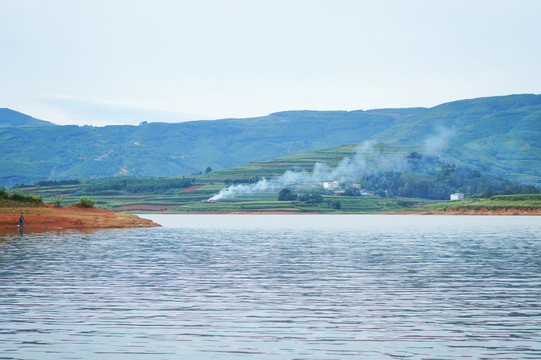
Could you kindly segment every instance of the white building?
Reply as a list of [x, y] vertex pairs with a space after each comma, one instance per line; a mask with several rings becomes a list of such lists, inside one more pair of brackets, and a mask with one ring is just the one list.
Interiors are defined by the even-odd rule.
[[459, 200], [464, 199], [464, 194], [462, 193], [455, 193], [450, 195], [450, 200]]
[[340, 187], [338, 182], [336, 181], [332, 181], [334, 182], [323, 182], [322, 185], [325, 190], [335, 191], [336, 190], [340, 190]]

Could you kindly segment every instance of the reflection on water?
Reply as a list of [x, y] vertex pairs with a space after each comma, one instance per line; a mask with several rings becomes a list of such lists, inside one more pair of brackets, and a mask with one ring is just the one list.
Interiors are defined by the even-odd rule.
[[236, 359], [240, 357], [264, 359], [482, 359], [510, 359], [541, 358], [541, 254], [539, 217], [329, 216], [205, 216], [154, 217], [164, 228], [62, 232], [0, 235], [0, 359]]

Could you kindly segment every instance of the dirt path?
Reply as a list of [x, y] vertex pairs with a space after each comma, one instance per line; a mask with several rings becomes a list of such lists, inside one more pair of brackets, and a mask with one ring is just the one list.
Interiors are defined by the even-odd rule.
[[184, 192], [189, 192], [197, 190], [205, 186], [204, 184], [200, 185], [195, 185], [185, 189], [180, 192], [186, 193]]

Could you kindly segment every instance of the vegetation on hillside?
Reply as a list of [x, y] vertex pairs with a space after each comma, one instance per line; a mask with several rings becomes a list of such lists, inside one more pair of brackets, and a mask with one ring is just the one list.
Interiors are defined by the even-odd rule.
[[470, 198], [458, 201], [454, 201], [443, 204], [437, 204], [428, 206], [422, 210], [431, 211], [466, 210], [472, 210], [476, 211], [481, 210], [505, 210], [510, 209], [533, 210], [537, 210], [541, 209], [541, 194], [517, 194], [515, 195], [498, 195], [487, 198]]
[[258, 118], [192, 122], [171, 124], [159, 123], [143, 123], [139, 126], [108, 126], [104, 127], [51, 125], [38, 127], [25, 127], [14, 121], [0, 120], [0, 150], [3, 155], [0, 161], [0, 186], [9, 186], [18, 183], [32, 183], [43, 179], [92, 178], [126, 175], [165, 176], [189, 176], [193, 174], [212, 175], [218, 171], [254, 161], [261, 161], [320, 149], [372, 140], [402, 147], [406, 146], [409, 150], [440, 155], [450, 163], [455, 163], [484, 172], [495, 174], [513, 182], [541, 185], [541, 95], [515, 95], [458, 101], [426, 109], [386, 109], [363, 111], [299, 111], [281, 112]]
[[146, 177], [124, 176], [122, 177], [104, 178], [96, 180], [86, 187], [84, 191], [89, 194], [103, 195], [126, 194], [149, 193], [163, 193], [173, 189], [183, 189], [193, 185], [193, 179], [177, 178], [156, 178]]
[[[279, 212], [367, 213], [392, 211], [405, 208], [410, 209], [423, 208], [426, 204], [448, 200], [451, 193], [462, 192], [469, 196], [493, 197], [498, 194], [535, 193], [540, 191], [535, 186], [515, 184], [461, 165], [451, 164], [437, 157], [377, 143], [369, 148], [350, 145], [249, 164], [225, 170], [207, 172], [187, 178], [158, 178], [131, 176], [112, 177], [95, 179], [79, 179], [38, 182], [24, 191], [32, 191], [42, 196], [53, 197], [68, 205], [80, 202], [81, 196], [91, 196], [97, 206], [124, 211], [219, 212], [271, 211]], [[206, 201], [229, 185], [255, 186], [262, 178], [277, 179], [287, 170], [295, 169], [309, 177], [317, 162], [326, 162], [330, 170], [323, 174], [333, 174], [333, 170], [355, 162], [348, 159], [357, 158], [365, 167], [346, 181], [340, 180], [339, 184], [343, 191], [335, 192], [323, 190], [322, 183], [295, 183], [273, 192], [248, 192], [216, 203]], [[395, 167], [381, 166], [385, 159], [393, 159]], [[321, 181], [332, 181], [336, 179], [322, 177]]]
[[10, 193], [4, 189], [0, 189], [0, 207], [13, 206], [19, 206], [23, 205], [28, 206], [42, 206], [44, 205], [42, 196], [38, 196], [33, 193], [27, 194], [23, 194], [19, 192]]

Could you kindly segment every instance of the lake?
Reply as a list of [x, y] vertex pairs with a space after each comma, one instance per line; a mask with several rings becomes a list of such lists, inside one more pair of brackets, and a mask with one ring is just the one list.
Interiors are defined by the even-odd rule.
[[519, 216], [284, 215], [143, 215], [165, 226], [161, 228], [26, 233], [5, 233], [0, 236], [0, 359], [429, 359], [540, 359], [541, 355], [541, 217]]

